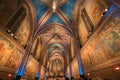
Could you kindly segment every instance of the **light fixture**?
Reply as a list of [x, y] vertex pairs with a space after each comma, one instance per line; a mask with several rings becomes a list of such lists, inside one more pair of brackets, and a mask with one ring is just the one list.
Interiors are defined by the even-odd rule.
[[90, 76], [90, 73], [87, 73], [88, 76]]
[[10, 33], [12, 31], [8, 30], [6, 30]]
[[105, 11], [107, 12], [108, 10], [106, 7]]
[[115, 70], [120, 70], [120, 67], [116, 67]]
[[52, 7], [54, 13], [56, 11], [57, 1], [58, 0], [53, 0], [53, 6]]
[[11, 77], [13, 75], [9, 74], [8, 73], [8, 77]]
[[13, 32], [12, 34], [11, 32], [11, 36], [14, 36]]

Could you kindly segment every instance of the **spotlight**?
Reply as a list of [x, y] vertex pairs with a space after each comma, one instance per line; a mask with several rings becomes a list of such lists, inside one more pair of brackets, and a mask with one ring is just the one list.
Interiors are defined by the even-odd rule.
[[8, 77], [11, 77], [13, 75], [9, 74], [8, 73]]
[[88, 33], [91, 34], [91, 32]]
[[12, 34], [11, 32], [11, 36], [14, 36], [13, 32]]
[[104, 16], [106, 13], [107, 12], [103, 12], [102, 16]]
[[8, 30], [6, 31], [10, 33], [12, 31]]
[[17, 40], [16, 36], [14, 36], [14, 40], [15, 38]]
[[88, 76], [90, 76], [90, 73], [87, 73]]
[[106, 7], [105, 11], [107, 12], [108, 10]]
[[120, 70], [120, 67], [116, 67], [115, 70]]

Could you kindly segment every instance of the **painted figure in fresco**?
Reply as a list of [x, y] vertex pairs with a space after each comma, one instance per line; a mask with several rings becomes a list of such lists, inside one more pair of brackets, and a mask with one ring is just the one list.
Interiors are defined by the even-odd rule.
[[81, 55], [84, 66], [84, 68], [89, 68], [92, 64], [91, 59], [89, 55], [89, 53], [86, 49], [86, 51], [84, 51], [82, 55]]
[[[96, 45], [96, 42], [95, 41], [93, 41], [88, 45], [87, 50], [87, 52], [90, 56], [93, 64], [97, 64], [98, 62], [96, 55], [96, 53], [94, 51]], [[95, 42], [94, 44], [93, 42], [94, 42]]]
[[0, 34], [0, 60], [1, 60], [6, 49], [8, 45], [8, 43]]
[[119, 22], [120, 20], [117, 18], [112, 19], [108, 24], [107, 24], [103, 30], [101, 30], [101, 34], [100, 35], [102, 44], [104, 45], [104, 49], [105, 47], [107, 54], [108, 52], [111, 58], [117, 56], [115, 55], [119, 55], [120, 53], [119, 54], [120, 50], [120, 45], [119, 47], [120, 43], [120, 34], [119, 36], [120, 32], [120, 26]]
[[105, 6], [102, 4], [100, 0], [96, 0], [94, 1], [95, 5], [92, 5], [93, 9], [92, 13], [91, 14], [94, 21], [94, 23], [98, 23], [99, 20], [102, 16], [103, 11], [104, 13]]
[[104, 5], [102, 5], [102, 4], [99, 0], [95, 0], [95, 4], [92, 14], [93, 19], [97, 20], [95, 19], [99, 17], [97, 16], [100, 16], [104, 9]]
[[0, 35], [0, 65], [5, 65], [6, 61], [7, 61], [10, 55], [11, 49], [11, 43], [8, 42], [10, 41], [7, 41], [4, 37]]
[[107, 59], [106, 55], [101, 46], [96, 36], [93, 40], [92, 38], [92, 41], [87, 45], [89, 46], [85, 49], [86, 51], [86, 53], [88, 53], [90, 57], [88, 57], [92, 59], [91, 60], [93, 64], [97, 64], [107, 60]]
[[38, 63], [36, 63], [32, 58], [30, 59], [29, 57], [29, 61], [26, 68], [26, 72], [28, 72], [32, 74], [32, 75], [36, 75], [38, 68]]
[[6, 51], [3, 56], [0, 62], [0, 64], [5, 65], [7, 62], [9, 58], [14, 47], [10, 42], [9, 45], [6, 50]]
[[8, 61], [7, 62], [6, 66], [10, 67], [11, 68], [17, 69], [20, 62], [22, 58], [22, 54], [16, 47], [12, 52], [12, 53]]

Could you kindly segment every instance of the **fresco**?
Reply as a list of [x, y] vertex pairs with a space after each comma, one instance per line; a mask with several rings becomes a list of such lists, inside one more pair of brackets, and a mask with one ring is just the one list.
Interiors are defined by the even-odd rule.
[[1, 35], [0, 36], [0, 65], [4, 66], [8, 60], [10, 56], [12, 49], [13, 51], [14, 46], [15, 45], [13, 45]]
[[12, 68], [17, 69], [22, 59], [22, 55], [23, 55], [21, 51], [19, 51], [16, 47], [11, 53], [10, 57], [7, 62], [6, 65], [8, 67]]
[[36, 60], [33, 59], [35, 58], [30, 57], [27, 64], [26, 71], [27, 72], [31, 74], [29, 75], [36, 75], [38, 69], [38, 65], [39, 65]]
[[81, 58], [82, 60], [82, 62], [84, 66], [84, 68], [89, 68], [92, 64], [89, 52], [88, 53], [86, 49], [82, 54]]
[[36, 17], [38, 22], [39, 20], [47, 10], [48, 8], [48, 6], [43, 3], [42, 4], [42, 0], [31, 0], [36, 10]]
[[[22, 59], [23, 54], [19, 49], [3, 36], [0, 34], [0, 66], [3, 66], [4, 68], [4, 66], [9, 68], [16, 69], [17, 69]], [[31, 57], [29, 60], [27, 67], [27, 72], [31, 73], [31, 74], [35, 75], [38, 69], [38, 65], [37, 61], [33, 58]]]
[[[95, 65], [99, 63], [101, 63], [107, 60], [106, 54], [104, 50], [99, 42], [99, 41], [95, 36], [94, 39], [91, 40], [91, 41], [86, 48], [87, 49], [85, 49], [82, 51], [82, 55], [80, 55], [85, 57], [85, 58], [83, 61], [85, 64], [86, 65], [88, 65], [88, 62], [90, 66], [92, 64]], [[92, 63], [90, 64], [90, 60], [91, 60]], [[86, 58], [87, 55], [88, 56], [90, 57], [88, 57]], [[86, 56], [85, 56], [84, 55], [86, 54]], [[85, 63], [84, 61], [85, 60]], [[90, 59], [89, 59], [89, 58], [90, 58]]]
[[62, 20], [61, 20], [57, 14], [55, 14], [51, 15], [51, 16], [47, 21], [45, 24], [50, 24], [48, 23], [56, 22], [62, 24], [66, 25], [65, 24]]
[[81, 20], [81, 21], [79, 25], [79, 34], [82, 45], [86, 42], [88, 36], [88, 32], [84, 23], [82, 19]]
[[27, 19], [25, 19], [18, 30], [16, 34], [16, 36], [23, 46], [24, 45], [25, 45], [29, 36], [30, 30], [29, 20], [28, 22]]
[[[88, 44], [88, 46], [84, 49], [83, 49], [81, 53], [82, 53], [81, 56], [83, 63], [85, 66], [83, 67], [87, 68], [85, 67], [90, 68], [87, 66], [92, 65], [94, 65], [99, 64], [108, 60], [111, 58], [119, 57], [120, 57], [120, 20], [117, 14], [114, 15], [109, 19], [108, 20], [103, 27], [99, 30], [98, 34], [96, 34], [93, 38]], [[90, 65], [90, 59], [92, 63]], [[107, 57], [111, 57], [109, 58]]]
[[99, 42], [100, 41], [96, 38], [94, 38], [90, 43], [88, 47], [88, 49], [90, 52], [91, 59], [94, 65], [95, 64], [100, 63], [106, 61], [107, 59], [106, 54], [101, 45]]
[[86, 0], [85, 3], [85, 7], [87, 12], [94, 24], [94, 25], [98, 25], [97, 24], [102, 16], [102, 15], [105, 11], [106, 7], [107, 9], [110, 4], [105, 0]]
[[101, 29], [99, 33], [100, 39], [103, 45], [106, 50], [107, 54], [108, 52], [111, 58], [115, 57], [120, 56], [120, 26], [119, 22], [120, 24], [120, 19], [116, 17], [111, 19], [110, 18], [110, 22], [109, 20], [106, 25], [105, 24], [104, 28]]
[[60, 7], [61, 9], [67, 17], [71, 23], [72, 21], [73, 13], [75, 5], [77, 0], [67, 0], [67, 2]]

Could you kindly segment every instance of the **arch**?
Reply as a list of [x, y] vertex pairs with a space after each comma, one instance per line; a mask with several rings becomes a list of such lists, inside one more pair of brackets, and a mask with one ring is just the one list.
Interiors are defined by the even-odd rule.
[[29, 13], [30, 26], [30, 31], [28, 39], [28, 42], [32, 40], [33, 37], [31, 36], [33, 36], [36, 23], [35, 9], [31, 1], [32, 0], [21, 0], [19, 1], [23, 4], [24, 8], [26, 8], [28, 15]]
[[69, 36], [73, 37], [74, 36], [71, 30], [70, 30], [65, 26], [61, 24], [57, 23], [51, 23], [46, 25], [41, 26], [39, 30], [35, 31], [37, 33], [34, 34], [34, 38], [38, 37], [39, 35], [44, 33], [45, 30], [52, 28], [53, 25], [56, 26], [64, 27], [62, 28], [67, 32]]

